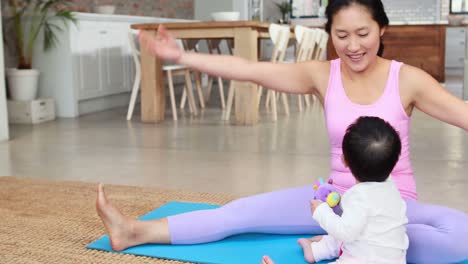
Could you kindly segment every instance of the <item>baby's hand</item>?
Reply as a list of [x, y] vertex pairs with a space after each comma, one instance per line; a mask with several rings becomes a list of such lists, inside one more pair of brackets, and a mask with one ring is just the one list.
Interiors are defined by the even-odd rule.
[[310, 206], [312, 214], [313, 214], [315, 210], [316, 210], [319, 205], [323, 203], [323, 201], [319, 200], [311, 200], [310, 202]]

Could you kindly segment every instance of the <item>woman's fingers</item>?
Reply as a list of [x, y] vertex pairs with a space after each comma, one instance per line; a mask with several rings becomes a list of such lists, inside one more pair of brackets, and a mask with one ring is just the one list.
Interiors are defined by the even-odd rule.
[[139, 36], [141, 47], [146, 49], [151, 55], [166, 60], [176, 61], [182, 55], [182, 50], [178, 46], [176, 41], [164, 27], [161, 24], [158, 28], [157, 34], [153, 34], [148, 31], [142, 31]]
[[144, 32], [140, 33], [140, 42], [144, 48], [145, 47], [152, 55], [157, 55], [157, 49], [158, 45], [161, 45], [157, 42], [161, 42], [158, 38], [148, 32], [142, 31]]
[[158, 28], [158, 35], [164, 38], [168, 38], [169, 36], [169, 34], [165, 27], [163, 25], [159, 25]]

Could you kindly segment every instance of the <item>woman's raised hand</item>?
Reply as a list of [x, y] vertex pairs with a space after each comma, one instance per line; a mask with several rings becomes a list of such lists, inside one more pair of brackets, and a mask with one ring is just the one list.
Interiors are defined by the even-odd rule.
[[179, 62], [178, 61], [184, 52], [179, 46], [176, 41], [164, 27], [161, 24], [158, 28], [157, 35], [154, 35], [147, 31], [141, 31], [139, 35], [140, 42], [141, 46], [147, 50], [152, 55], [162, 59], [163, 60], [167, 60], [175, 62]]

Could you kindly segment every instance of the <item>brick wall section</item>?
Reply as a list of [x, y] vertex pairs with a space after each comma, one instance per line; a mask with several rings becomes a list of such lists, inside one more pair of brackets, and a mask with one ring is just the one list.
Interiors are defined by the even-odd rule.
[[[184, 19], [193, 19], [194, 15], [194, 0], [73, 0], [74, 4], [73, 10], [79, 12], [93, 12], [93, 8], [95, 5], [106, 4], [111, 4], [116, 6], [115, 14], [128, 15], [147, 16]], [[2, 1], [2, 16], [8, 15], [8, 1]]]

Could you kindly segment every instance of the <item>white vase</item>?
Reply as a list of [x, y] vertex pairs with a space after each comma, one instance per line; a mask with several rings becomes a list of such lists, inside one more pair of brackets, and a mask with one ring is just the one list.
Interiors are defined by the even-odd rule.
[[35, 69], [24, 69], [20, 70], [16, 69], [11, 69], [7, 69], [7, 77], [8, 85], [10, 96], [12, 100], [27, 101], [36, 99], [38, 87], [39, 71]]

